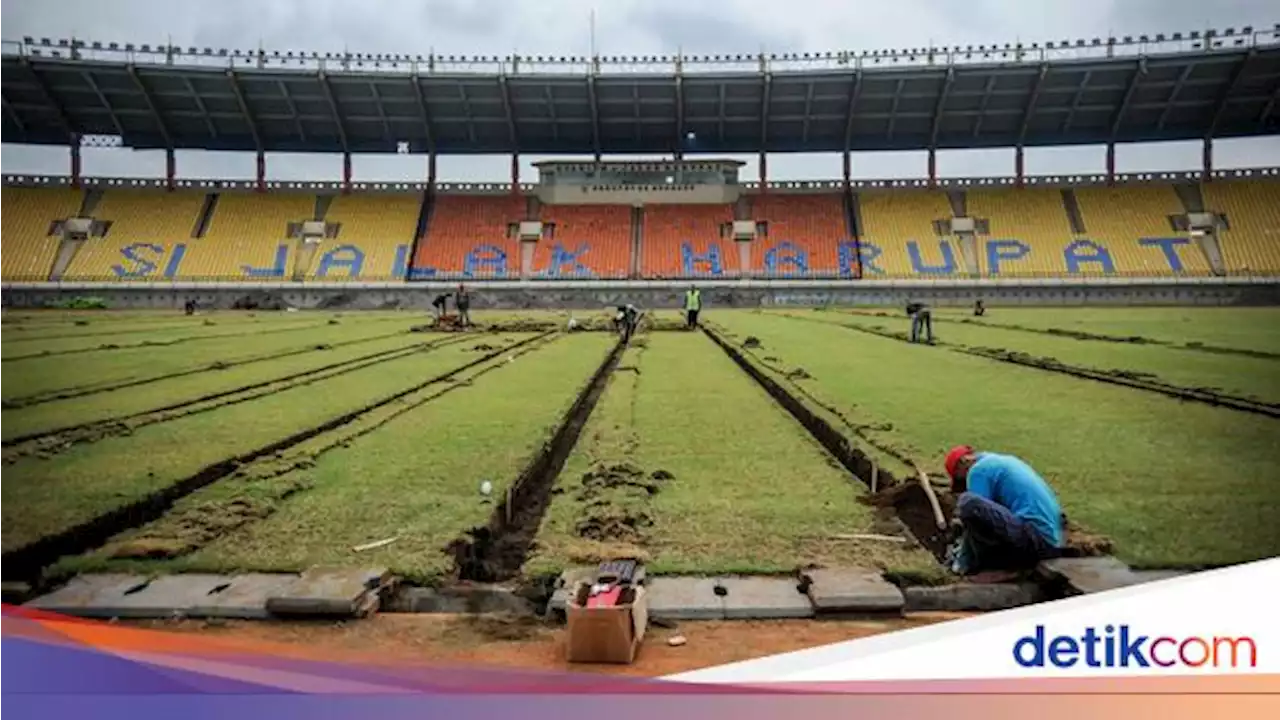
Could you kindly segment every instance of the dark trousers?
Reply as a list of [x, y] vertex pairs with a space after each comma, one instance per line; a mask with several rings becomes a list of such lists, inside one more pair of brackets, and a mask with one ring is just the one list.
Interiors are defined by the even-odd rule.
[[927, 337], [928, 343], [933, 341], [931, 318], [930, 313], [921, 311], [912, 316], [911, 337], [911, 342], [915, 343], [920, 341], [920, 333], [923, 328]]
[[1040, 560], [1056, 556], [1058, 551], [1041, 536], [1034, 526], [1013, 514], [1009, 509], [972, 493], [962, 493], [958, 500], [956, 511], [964, 530], [964, 540], [970, 561], [969, 572], [974, 573], [990, 570], [1020, 570], [1035, 566]]
[[699, 310], [694, 309], [686, 310], [686, 323], [688, 328], [693, 328], [697, 326]]

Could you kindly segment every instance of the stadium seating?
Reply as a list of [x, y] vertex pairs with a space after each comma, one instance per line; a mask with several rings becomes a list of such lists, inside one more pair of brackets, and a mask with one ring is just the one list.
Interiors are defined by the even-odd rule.
[[641, 255], [641, 272], [647, 277], [669, 278], [736, 274], [739, 268], [738, 253], [731, 235], [721, 235], [723, 227], [733, 222], [733, 208], [728, 205], [675, 205], [655, 204], [644, 207]]
[[408, 254], [412, 246], [421, 207], [421, 197], [416, 194], [354, 194], [335, 196], [325, 216], [325, 222], [339, 224], [337, 239], [323, 241], [318, 250], [312, 257], [306, 272], [308, 278], [331, 280], [343, 278], [374, 280], [384, 280], [405, 274]]
[[985, 274], [1046, 276], [1064, 273], [1063, 251], [1074, 239], [1060, 189], [1023, 188], [970, 191], [966, 193], [967, 212], [970, 217], [988, 222], [989, 235], [978, 234], [977, 260], [980, 272]]
[[[1075, 274], [1169, 275], [1180, 265], [1180, 272], [1210, 274], [1210, 269], [1205, 255], [1186, 233], [1173, 231], [1169, 218], [1187, 212], [1171, 186], [1129, 186], [1125, 187], [1083, 187], [1075, 191], [1086, 232], [1069, 255], [1078, 259], [1083, 255], [1097, 260], [1078, 261], [1073, 268], [1069, 259], [1063, 271]], [[1165, 248], [1176, 254], [1176, 260], [1170, 260]]]
[[1220, 244], [1228, 272], [1280, 272], [1280, 183], [1272, 182], [1254, 183], [1238, 182], [1210, 183], [1204, 187], [1205, 210], [1226, 214], [1229, 229], [1219, 231]]
[[630, 274], [632, 250], [632, 207], [623, 205], [543, 205], [540, 211], [540, 219], [544, 226], [554, 223], [554, 229], [549, 236], [546, 228], [534, 254], [534, 273], [540, 277], [589, 276], [615, 278], [624, 278]]
[[4, 186], [0, 199], [3, 209], [0, 239], [3, 258], [3, 280], [8, 281], [48, 281], [59, 247], [59, 238], [50, 234], [55, 222], [76, 215], [82, 202], [82, 194], [71, 190], [61, 189], [35, 189]]
[[314, 219], [316, 198], [309, 194], [262, 194], [229, 192], [221, 194], [204, 237], [192, 241], [192, 262], [184, 263], [184, 274], [190, 277], [232, 277], [242, 280], [260, 279], [278, 281], [292, 276], [296, 241], [288, 238], [288, 224]]
[[91, 237], [86, 240], [63, 273], [63, 280], [146, 280], [182, 278], [189, 272], [193, 244], [192, 235], [206, 196], [202, 193], [178, 192], [170, 194], [131, 190], [107, 190], [91, 212], [94, 219], [110, 222], [109, 230], [104, 237]]
[[801, 275], [835, 275], [839, 273], [839, 244], [851, 239], [845, 216], [844, 202], [841, 195], [835, 192], [826, 194], [797, 194], [756, 196], [753, 203], [753, 217], [758, 221], [767, 221], [768, 235], [753, 249], [751, 270], [774, 276]]
[[957, 244], [949, 238], [939, 238], [934, 230], [933, 221], [952, 217], [952, 210], [945, 194], [941, 191], [887, 190], [860, 193], [859, 197], [862, 232], [860, 243], [865, 278], [880, 275], [898, 276], [933, 275], [963, 272], [963, 261]]
[[468, 277], [515, 277], [520, 273], [520, 252], [518, 240], [510, 233], [510, 226], [526, 217], [527, 199], [522, 196], [441, 195], [435, 199], [426, 235], [419, 244], [412, 266], [421, 273]]

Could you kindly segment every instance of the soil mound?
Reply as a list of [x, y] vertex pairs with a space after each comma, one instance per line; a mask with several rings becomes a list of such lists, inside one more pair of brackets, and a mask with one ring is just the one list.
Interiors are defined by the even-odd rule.
[[670, 472], [659, 469], [649, 474], [629, 462], [611, 465], [599, 464], [583, 474], [577, 497], [585, 512], [575, 528], [579, 537], [590, 540], [627, 543], [642, 545], [648, 540], [648, 530], [654, 525], [649, 501], [674, 477]]

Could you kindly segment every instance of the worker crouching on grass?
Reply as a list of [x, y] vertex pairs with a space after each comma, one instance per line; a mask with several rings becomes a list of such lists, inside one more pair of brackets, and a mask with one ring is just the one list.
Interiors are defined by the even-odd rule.
[[624, 343], [629, 342], [635, 331], [638, 325], [641, 313], [633, 304], [622, 305], [617, 307], [617, 311], [614, 317], [614, 325], [615, 329], [621, 336]]
[[1063, 542], [1063, 513], [1054, 492], [1040, 475], [1025, 462], [1013, 456], [986, 452], [976, 452], [971, 446], [958, 446], [945, 456], [945, 467], [958, 498], [955, 512], [961, 529], [960, 537], [948, 552], [948, 562], [956, 574], [969, 575], [990, 571], [1017, 571], [1034, 567], [1040, 560], [1058, 556]]

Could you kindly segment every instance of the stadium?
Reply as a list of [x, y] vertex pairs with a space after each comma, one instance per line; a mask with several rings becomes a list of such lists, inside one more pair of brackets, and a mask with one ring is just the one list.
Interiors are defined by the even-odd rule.
[[[754, 580], [852, 572], [888, 588], [888, 609], [986, 610], [1280, 554], [1280, 498], [1269, 486], [1280, 458], [1280, 168], [1214, 169], [1214, 140], [1273, 136], [1280, 127], [1280, 26], [1158, 35], [870, 52], [651, 57], [444, 57], [252, 51], [28, 38], [3, 46], [4, 142], [69, 148], [69, 172], [3, 176], [4, 427], [3, 548], [6, 595], [60, 611], [111, 616], [217, 616], [227, 586], [260, 595], [315, 569], [377, 576], [385, 608], [441, 608], [442, 594], [509, 591], [508, 601], [546, 610], [562, 573], [616, 559], [643, 560], [658, 609], [678, 618], [811, 617], [824, 608], [785, 597], [773, 616], [744, 608]], [[1068, 559], [1086, 561], [1083, 581], [1070, 562], [993, 586], [1001, 599], [973, 601], [949, 566], [947, 527], [956, 502], [942, 458], [957, 443], [1019, 456], [1045, 477], [1063, 504]], [[1116, 145], [1175, 140], [1203, 142], [1199, 171], [1117, 173]], [[165, 178], [83, 176], [80, 149], [95, 143], [166, 152]], [[1087, 144], [1106, 146], [1106, 170], [1090, 174], [1025, 175], [1024, 149]], [[257, 153], [254, 180], [184, 179], [175, 152], [196, 149]], [[1009, 147], [1016, 161], [1007, 177], [939, 177], [937, 151]], [[458, 183], [437, 177], [437, 156], [510, 154], [510, 182]], [[268, 180], [271, 153], [341, 154], [342, 181]], [[768, 157], [797, 152], [840, 154], [844, 175], [824, 181], [769, 180]], [[352, 154], [421, 155], [421, 181], [371, 182], [352, 177]], [[919, 179], [855, 180], [859, 152], [925, 151]], [[432, 313], [435, 298], [468, 294], [473, 315]], [[634, 333], [616, 333], [615, 310], [632, 303], [644, 312]], [[928, 342], [918, 342], [908, 303], [931, 307]], [[702, 293], [696, 328], [682, 314], [691, 287]], [[537, 155], [538, 181], [520, 182], [519, 158]], [[758, 155], [759, 180], [740, 179], [743, 154]]]

